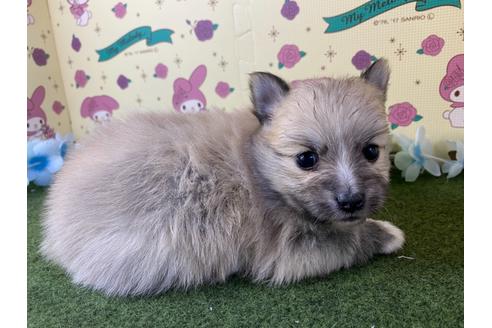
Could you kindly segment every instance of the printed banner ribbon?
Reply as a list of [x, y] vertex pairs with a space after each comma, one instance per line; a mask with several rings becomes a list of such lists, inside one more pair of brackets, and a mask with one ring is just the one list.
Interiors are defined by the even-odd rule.
[[461, 8], [461, 4], [460, 0], [372, 0], [354, 9], [339, 15], [331, 17], [324, 17], [323, 19], [328, 25], [328, 26], [324, 33], [331, 33], [345, 30], [351, 28], [388, 11], [400, 6], [410, 3], [416, 2], [416, 11], [425, 11], [434, 8], [444, 6], [451, 6]]
[[121, 37], [116, 41], [104, 49], [96, 50], [99, 57], [98, 61], [100, 62], [108, 60], [114, 57], [136, 43], [140, 41], [145, 39], [147, 46], [152, 46], [158, 43], [165, 42], [172, 43], [171, 35], [175, 32], [169, 29], [161, 29], [152, 31], [150, 26], [142, 26], [135, 29], [127, 33]]

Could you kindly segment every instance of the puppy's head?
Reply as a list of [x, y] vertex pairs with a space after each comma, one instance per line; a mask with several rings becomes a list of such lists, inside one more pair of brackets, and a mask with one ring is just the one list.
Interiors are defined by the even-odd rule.
[[383, 204], [389, 179], [389, 137], [384, 104], [389, 75], [388, 63], [384, 60], [378, 60], [358, 78], [332, 79], [328, 78], [298, 81], [291, 87], [281, 79], [269, 73], [255, 73], [251, 75], [250, 85], [255, 114], [261, 123], [261, 127], [254, 139], [254, 162], [263, 188], [269, 196], [281, 200], [302, 213], [306, 218], [319, 222], [328, 220], [349, 221], [367, 217]]

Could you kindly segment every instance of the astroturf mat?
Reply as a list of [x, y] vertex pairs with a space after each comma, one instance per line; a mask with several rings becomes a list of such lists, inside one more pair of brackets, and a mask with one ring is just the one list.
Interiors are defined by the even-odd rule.
[[463, 175], [450, 180], [443, 177], [437, 178], [424, 174], [414, 183], [405, 183], [396, 172], [392, 177], [389, 198], [384, 208], [374, 218], [392, 221], [406, 233], [406, 244], [401, 252], [388, 256], [378, 256], [366, 265], [336, 272], [324, 278], [310, 279], [284, 287], [276, 288], [255, 284], [243, 278], [234, 277], [222, 285], [205, 286], [187, 292], [173, 291], [151, 298], [109, 298], [99, 293], [73, 285], [60, 268], [45, 261], [38, 252], [40, 241], [40, 214], [46, 190], [38, 187], [28, 186], [28, 281], [28, 327], [290, 327], [459, 327], [463, 326], [463, 280], [464, 268]]

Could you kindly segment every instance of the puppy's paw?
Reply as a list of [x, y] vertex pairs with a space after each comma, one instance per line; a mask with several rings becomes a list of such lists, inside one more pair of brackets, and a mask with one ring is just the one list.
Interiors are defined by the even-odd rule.
[[379, 241], [381, 246], [380, 251], [381, 253], [386, 254], [394, 253], [402, 248], [405, 242], [405, 237], [404, 232], [397, 227], [391, 223], [387, 221], [383, 221], [368, 219], [372, 222], [378, 225], [378, 226], [383, 232], [383, 236], [381, 236]]

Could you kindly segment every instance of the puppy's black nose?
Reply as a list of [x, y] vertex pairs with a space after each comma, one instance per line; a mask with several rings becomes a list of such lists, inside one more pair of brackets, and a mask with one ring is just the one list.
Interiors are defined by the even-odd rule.
[[345, 212], [352, 213], [358, 210], [361, 210], [364, 206], [365, 201], [364, 199], [365, 197], [363, 193], [342, 193], [337, 196], [336, 199], [339, 209]]

